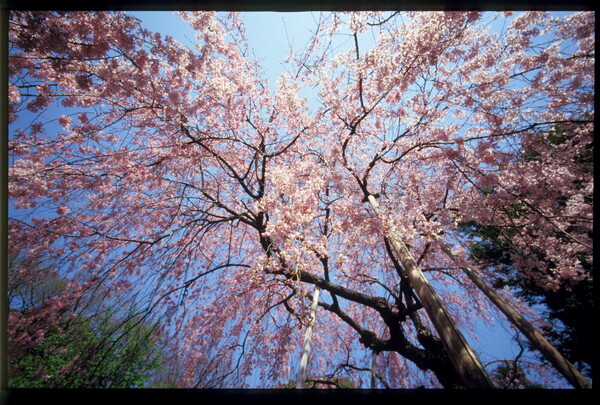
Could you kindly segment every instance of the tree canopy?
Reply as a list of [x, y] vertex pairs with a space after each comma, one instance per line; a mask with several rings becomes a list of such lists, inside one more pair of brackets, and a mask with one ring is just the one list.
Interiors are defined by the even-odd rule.
[[[23, 254], [15, 274], [33, 282], [47, 259], [68, 284], [68, 293], [46, 297], [34, 313], [49, 330], [58, 326], [64, 310], [91, 293], [108, 300], [129, 297], [158, 329], [177, 369], [173, 384], [180, 387], [275, 387], [294, 379], [315, 287], [320, 289], [308, 375], [368, 388], [373, 369], [382, 385], [393, 388], [470, 386], [451, 345], [464, 333], [475, 338], [482, 322], [490, 326], [499, 313], [462, 269], [468, 268], [492, 284], [504, 270], [472, 254], [472, 245], [492, 236], [503, 248], [502, 259], [518, 279], [542, 291], [554, 292], [592, 284], [593, 172], [595, 13], [370, 12], [318, 13], [309, 43], [289, 53], [286, 70], [272, 87], [246, 40], [242, 13], [178, 12], [197, 34], [192, 47], [145, 28], [141, 20], [124, 12], [11, 11], [9, 15], [9, 249]], [[532, 372], [544, 387], [565, 385], [546, 363], [532, 360], [513, 366], [521, 376]], [[549, 322], [512, 289], [498, 290], [509, 304], [539, 328]], [[25, 351], [45, 343], [24, 317], [12, 316], [10, 327], [21, 330], [19, 343]], [[456, 332], [441, 330], [430, 303], [433, 295]], [[493, 383], [467, 342], [463, 342], [484, 385]], [[465, 232], [465, 224], [475, 224], [489, 233]]]

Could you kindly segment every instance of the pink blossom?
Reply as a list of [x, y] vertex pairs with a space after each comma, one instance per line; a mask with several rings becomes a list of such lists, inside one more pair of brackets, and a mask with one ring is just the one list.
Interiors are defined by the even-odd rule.
[[70, 210], [69, 208], [65, 206], [62, 206], [58, 208], [56, 212], [57, 212], [57, 214], [62, 216], [67, 214], [71, 211]]

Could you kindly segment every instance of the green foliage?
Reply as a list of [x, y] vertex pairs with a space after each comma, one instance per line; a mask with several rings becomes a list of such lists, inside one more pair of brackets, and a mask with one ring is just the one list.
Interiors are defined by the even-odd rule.
[[567, 135], [565, 130], [557, 126], [548, 132], [547, 137], [548, 141], [553, 145], [560, 145], [565, 143], [568, 139]]
[[356, 384], [349, 379], [350, 378], [343, 377], [339, 377], [334, 379], [334, 382], [336, 382], [338, 388], [343, 389], [353, 389], [357, 388]]
[[[537, 142], [537, 145], [546, 148], [550, 145], [550, 148], [555, 147], [559, 147], [572, 139], [573, 136], [559, 126], [556, 126], [545, 133], [545, 136], [540, 138]], [[593, 140], [588, 144], [586, 145], [583, 152], [575, 156], [573, 162], [580, 165], [593, 165]], [[521, 158], [522, 159], [527, 162], [536, 161], [542, 161], [542, 156], [536, 148], [536, 144], [531, 147], [522, 153]]]
[[503, 361], [495, 368], [491, 375], [492, 378], [498, 388], [507, 389], [542, 389], [546, 388], [543, 385], [530, 381], [519, 365], [511, 361]]
[[[308, 378], [304, 385], [304, 388], [309, 389], [320, 389], [324, 388], [337, 389], [355, 389], [357, 388], [356, 384], [346, 377], [336, 377], [332, 378], [326, 377], [315, 377], [313, 378]], [[296, 381], [291, 380], [281, 386], [277, 387], [283, 389], [296, 389]]]
[[56, 327], [46, 333], [43, 343], [32, 348], [24, 354], [12, 360], [9, 365], [9, 388], [131, 388], [147, 386], [152, 377], [152, 372], [161, 368], [160, 350], [157, 343], [152, 336], [152, 328], [144, 324], [134, 317], [130, 317], [124, 321], [118, 320], [109, 313], [95, 326], [91, 318], [76, 321], [64, 320]]
[[516, 233], [515, 228], [503, 228], [495, 226], [487, 226], [470, 221], [459, 224], [460, 231], [472, 237], [474, 241], [470, 247], [471, 257], [477, 261], [492, 264], [496, 266], [512, 264], [511, 253], [518, 253], [515, 248], [509, 241]]

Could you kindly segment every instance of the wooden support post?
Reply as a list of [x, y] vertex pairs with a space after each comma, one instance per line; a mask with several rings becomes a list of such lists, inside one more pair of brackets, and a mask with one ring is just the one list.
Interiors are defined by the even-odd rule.
[[311, 347], [312, 335], [313, 328], [316, 317], [316, 312], [320, 291], [318, 287], [315, 287], [313, 296], [313, 300], [310, 309], [310, 314], [309, 323], [306, 330], [302, 356], [301, 358], [300, 367], [297, 377], [296, 386], [297, 389], [303, 389], [307, 378], [307, 366]]
[[376, 364], [377, 352], [373, 351], [372, 352], [372, 361], [370, 373], [371, 373], [371, 389], [375, 389], [376, 387]]
[[[419, 267], [395, 229], [386, 229], [387, 236], [394, 248], [396, 254], [405, 271], [410, 283], [430, 318], [447, 352], [450, 359], [466, 388], [494, 388], [493, 384], [476, 355], [460, 331], [442, 302]], [[384, 214], [373, 195], [368, 195], [367, 199], [380, 220], [384, 220]]]

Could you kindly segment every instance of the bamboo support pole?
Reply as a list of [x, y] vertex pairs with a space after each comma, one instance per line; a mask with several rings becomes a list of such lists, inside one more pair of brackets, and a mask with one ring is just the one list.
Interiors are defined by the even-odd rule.
[[311, 345], [313, 328], [316, 317], [316, 313], [320, 291], [317, 286], [314, 291], [312, 305], [311, 303], [309, 321], [305, 335], [303, 350], [300, 363], [300, 368], [297, 376], [296, 387], [298, 389], [303, 389], [307, 378], [307, 368]]

